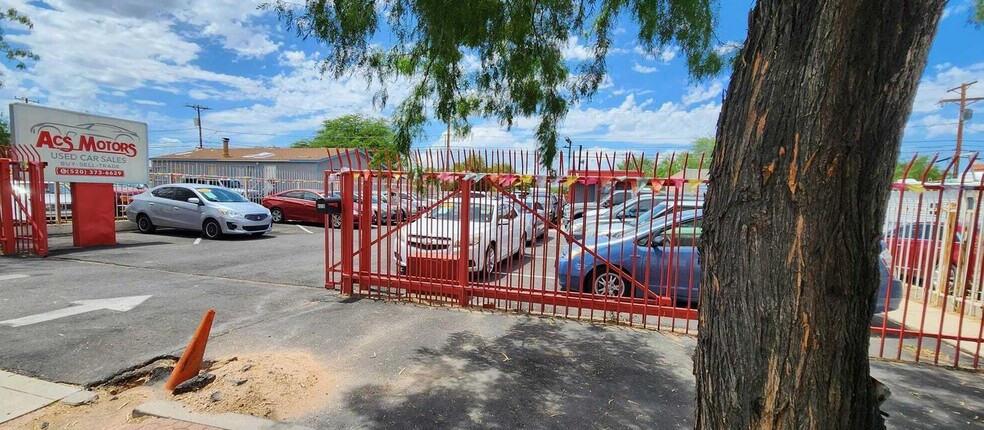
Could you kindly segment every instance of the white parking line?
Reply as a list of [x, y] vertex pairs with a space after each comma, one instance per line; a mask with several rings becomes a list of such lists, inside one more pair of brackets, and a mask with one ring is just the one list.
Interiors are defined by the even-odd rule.
[[194, 241], [194, 245], [197, 245], [201, 243], [202, 239], [202, 238], [198, 237], [200, 238], [198, 238]]
[[298, 228], [308, 233], [308, 234], [312, 234], [314, 233], [303, 226], [299, 225], [297, 225]]
[[29, 277], [29, 275], [23, 274], [9, 274], [7, 275], [0, 275], [0, 281], [5, 281], [9, 280], [20, 279]]

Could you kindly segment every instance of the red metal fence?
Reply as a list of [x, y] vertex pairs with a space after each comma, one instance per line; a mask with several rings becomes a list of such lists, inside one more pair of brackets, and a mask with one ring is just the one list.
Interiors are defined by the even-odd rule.
[[[325, 172], [324, 191], [341, 199], [341, 213], [326, 216], [326, 286], [348, 294], [442, 305], [474, 307], [611, 322], [692, 334], [696, 332], [700, 262], [698, 248], [707, 175], [705, 159], [687, 154], [665, 158], [613, 153], [564, 158], [548, 172], [532, 152], [421, 150], [380, 170], [361, 166]], [[880, 357], [978, 368], [980, 364], [982, 271], [978, 227], [983, 184], [918, 181], [895, 183], [886, 224], [883, 281], [872, 323], [872, 355]]]
[[45, 257], [48, 253], [46, 217], [45, 186], [43, 175], [43, 165], [39, 162], [16, 162], [9, 159], [0, 159], [0, 254], [6, 255], [19, 254], [32, 254]]

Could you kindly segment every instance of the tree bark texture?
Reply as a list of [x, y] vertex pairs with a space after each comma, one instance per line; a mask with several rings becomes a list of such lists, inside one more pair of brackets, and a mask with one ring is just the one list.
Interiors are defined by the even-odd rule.
[[881, 426], [868, 363], [870, 318], [879, 282], [877, 260], [892, 172], [899, 152], [900, 139], [945, 1], [821, 0], [760, 0], [749, 16], [749, 34], [732, 77], [719, 120], [703, 226], [699, 336], [694, 369], [697, 380], [697, 429], [861, 429]]

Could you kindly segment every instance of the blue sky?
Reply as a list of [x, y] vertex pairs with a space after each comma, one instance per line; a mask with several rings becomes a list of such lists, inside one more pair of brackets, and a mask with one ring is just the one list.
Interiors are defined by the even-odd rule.
[[[42, 57], [25, 71], [12, 70], [12, 64], [0, 63], [4, 81], [0, 99], [13, 101], [14, 97], [30, 97], [45, 105], [143, 121], [149, 125], [152, 156], [186, 150], [197, 146], [198, 136], [193, 123], [194, 111], [185, 104], [201, 104], [212, 108], [203, 114], [205, 146], [217, 147], [222, 137], [231, 137], [233, 147], [284, 146], [311, 135], [323, 119], [351, 113], [388, 117], [409, 86], [405, 81], [390, 83], [391, 105], [381, 111], [372, 108], [372, 89], [360, 78], [335, 79], [318, 74], [319, 45], [299, 39], [283, 28], [272, 12], [257, 10], [256, 2], [232, 0], [197, 2], [190, 0], [116, 0], [109, 2], [87, 0], [7, 1], [9, 5], [29, 15], [36, 25], [32, 32], [9, 29], [8, 41], [29, 48]], [[689, 82], [683, 58], [672, 45], [651, 56], [636, 47], [632, 22], [623, 20], [609, 63], [610, 75], [594, 98], [573, 108], [559, 131], [587, 150], [623, 150], [665, 152], [686, 147], [695, 137], [713, 136], [723, 91], [727, 86], [728, 72], [699, 84]], [[903, 154], [954, 150], [957, 107], [937, 105], [939, 98], [956, 96], [945, 91], [965, 81], [980, 80], [968, 94], [984, 97], [984, 31], [966, 23], [972, 0], [952, 0], [948, 5], [919, 88], [903, 144]], [[457, 147], [533, 149], [533, 120], [520, 121], [508, 132], [494, 122], [475, 117], [471, 136], [451, 141]], [[717, 44], [722, 51], [744, 39], [751, 1], [721, 1]], [[984, 101], [973, 107], [980, 113], [965, 128], [965, 151], [984, 150]], [[589, 54], [583, 40], [570, 39], [564, 53], [573, 66]], [[432, 124], [416, 147], [443, 145], [443, 125]]]

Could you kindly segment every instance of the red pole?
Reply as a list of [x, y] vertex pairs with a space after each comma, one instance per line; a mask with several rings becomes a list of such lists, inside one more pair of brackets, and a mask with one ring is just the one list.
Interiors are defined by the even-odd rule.
[[[459, 209], [461, 234], [459, 240], [458, 277], [459, 284], [462, 288], [460, 299], [460, 305], [464, 307], [468, 304], [467, 285], [468, 287], [469, 269], [468, 263], [469, 259], [470, 239], [469, 223], [470, 221], [470, 198], [471, 180], [459, 179], [459, 188], [461, 191], [461, 208]], [[481, 263], [476, 261], [476, 265]], [[484, 259], [484, 256], [480, 257]]]
[[[359, 285], [360, 293], [368, 290], [369, 278], [371, 271], [372, 264], [371, 253], [372, 213], [373, 209], [372, 200], [372, 179], [368, 170], [362, 173], [362, 187], [360, 199], [361, 203], [361, 209], [359, 229], [360, 244], [359, 251], [359, 270], [360, 280]], [[381, 228], [383, 214], [379, 213], [377, 217]]]
[[48, 255], [46, 210], [44, 198], [45, 194], [45, 188], [43, 170], [43, 164], [39, 162], [30, 162], [29, 167], [30, 185], [32, 189], [32, 214], [34, 217], [35, 228], [32, 233], [32, 237], [34, 244], [34, 251], [37, 256], [44, 257]]
[[342, 294], [349, 295], [353, 294], [353, 284], [352, 279], [354, 264], [353, 260], [354, 244], [353, 236], [354, 224], [354, 218], [353, 214], [354, 206], [354, 186], [353, 175], [350, 171], [339, 173], [340, 182], [341, 210], [342, 224], [340, 228], [341, 240], [341, 269], [342, 275], [341, 284]]
[[16, 241], [14, 231], [14, 225], [12, 205], [13, 201], [11, 182], [11, 177], [10, 166], [11, 160], [7, 159], [0, 159], [0, 228], [3, 228], [0, 232], [0, 250], [5, 255], [9, 255], [15, 253], [15, 247]]

